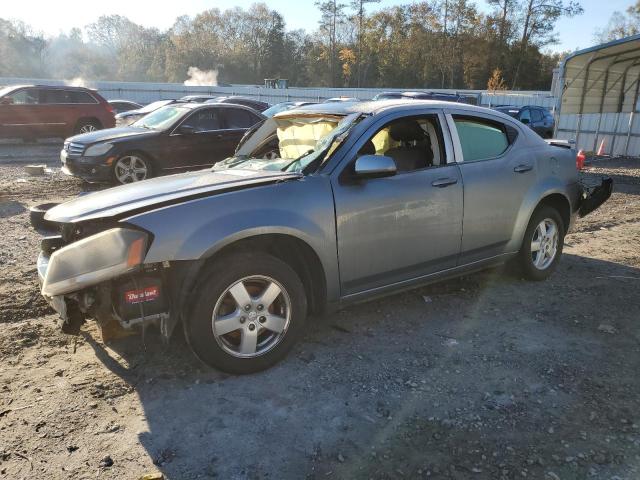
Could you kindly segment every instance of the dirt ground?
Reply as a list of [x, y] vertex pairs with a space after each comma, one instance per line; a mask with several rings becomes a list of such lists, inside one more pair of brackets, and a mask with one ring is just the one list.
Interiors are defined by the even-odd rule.
[[280, 365], [254, 376], [234, 377], [210, 370], [195, 361], [181, 337], [165, 347], [153, 333], [104, 345], [90, 323], [76, 340], [55, 330], [55, 317], [39, 297], [35, 266], [40, 234], [30, 229], [27, 207], [41, 202], [72, 197], [87, 187], [54, 171], [42, 177], [27, 177], [22, 165], [34, 159], [57, 166], [55, 155], [59, 145], [0, 147], [0, 202], [0, 479], [138, 479], [149, 473], [169, 479], [417, 479], [636, 479], [640, 477], [640, 167], [638, 160], [606, 160], [592, 166], [587, 175], [610, 174], [616, 179], [615, 193], [606, 205], [578, 223], [575, 232], [567, 236], [564, 255], [558, 271], [547, 282], [528, 283], [502, 270], [493, 270], [357, 306], [313, 321], [306, 337]]

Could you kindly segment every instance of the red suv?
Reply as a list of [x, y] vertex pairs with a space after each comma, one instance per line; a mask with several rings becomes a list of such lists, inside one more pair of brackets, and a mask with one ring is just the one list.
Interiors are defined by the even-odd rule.
[[13, 138], [34, 139], [40, 137], [59, 137], [66, 138], [72, 135], [115, 126], [114, 112], [110, 104], [94, 90], [80, 87], [52, 86], [10, 86], [0, 90], [0, 138]]

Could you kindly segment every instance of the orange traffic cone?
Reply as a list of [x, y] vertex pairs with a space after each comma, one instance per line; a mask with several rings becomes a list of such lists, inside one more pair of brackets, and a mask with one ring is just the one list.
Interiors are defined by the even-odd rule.
[[597, 156], [602, 156], [606, 155], [604, 148], [605, 148], [605, 140], [603, 139], [597, 152]]

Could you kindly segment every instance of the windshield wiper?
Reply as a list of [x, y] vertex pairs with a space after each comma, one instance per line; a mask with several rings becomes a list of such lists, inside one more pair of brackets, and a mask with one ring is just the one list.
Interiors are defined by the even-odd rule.
[[304, 157], [314, 152], [315, 151], [314, 149], [310, 149], [303, 154], [284, 166], [281, 170], [281, 171], [285, 171], [292, 165], [297, 162]]

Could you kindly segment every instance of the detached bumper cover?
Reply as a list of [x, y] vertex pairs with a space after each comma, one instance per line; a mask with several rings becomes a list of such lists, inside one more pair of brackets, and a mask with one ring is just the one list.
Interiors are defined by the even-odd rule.
[[609, 177], [603, 177], [599, 185], [587, 185], [583, 183], [583, 196], [578, 211], [579, 217], [584, 217], [598, 208], [606, 201], [609, 199], [612, 193], [613, 185], [613, 179]]

